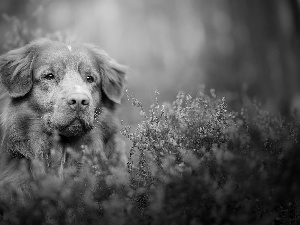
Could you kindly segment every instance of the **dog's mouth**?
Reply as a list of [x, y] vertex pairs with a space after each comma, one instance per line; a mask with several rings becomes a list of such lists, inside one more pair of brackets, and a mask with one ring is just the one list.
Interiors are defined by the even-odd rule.
[[61, 135], [68, 137], [72, 137], [81, 136], [83, 135], [92, 129], [92, 125], [91, 127], [90, 125], [85, 123], [83, 120], [76, 118], [67, 125], [63, 127], [62, 127], [58, 130]]
[[88, 114], [79, 114], [81, 115], [69, 113], [69, 114], [64, 113], [64, 115], [60, 114], [56, 116], [52, 114], [46, 114], [44, 117], [45, 124], [45, 128], [46, 132], [51, 133], [55, 131], [57, 131], [59, 135], [67, 137], [78, 137], [82, 136], [87, 133], [93, 128], [93, 124], [94, 118], [92, 117]]

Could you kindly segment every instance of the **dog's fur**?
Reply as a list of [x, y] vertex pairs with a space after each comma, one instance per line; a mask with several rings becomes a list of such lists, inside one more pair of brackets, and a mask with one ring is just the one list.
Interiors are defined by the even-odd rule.
[[109, 157], [106, 146], [112, 145], [118, 124], [115, 114], [116, 105], [120, 103], [125, 77], [125, 68], [107, 56], [105, 52], [92, 45], [84, 44], [73, 44], [69, 46], [64, 43], [42, 39], [38, 39], [20, 48], [8, 52], [0, 57], [0, 72], [2, 85], [5, 90], [5, 100], [2, 106], [2, 140], [0, 152], [0, 182], [10, 182], [20, 186], [27, 178], [21, 167], [27, 168], [29, 172], [29, 178], [35, 172], [31, 162], [35, 159], [46, 160], [49, 156], [51, 148], [63, 153], [68, 146], [79, 153], [84, 145], [91, 149], [104, 155], [103, 157]]

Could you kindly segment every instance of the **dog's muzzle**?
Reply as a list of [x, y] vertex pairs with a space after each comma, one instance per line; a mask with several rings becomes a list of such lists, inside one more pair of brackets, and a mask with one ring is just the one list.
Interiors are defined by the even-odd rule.
[[56, 107], [56, 111], [52, 114], [48, 114], [45, 118], [46, 124], [46, 130], [51, 133], [56, 130], [60, 133], [58, 134], [68, 137], [79, 137], [90, 131], [93, 127], [94, 116], [94, 112], [91, 112], [92, 107], [92, 103], [90, 98], [86, 94], [77, 92], [69, 95], [65, 98], [65, 104], [58, 104], [61, 106]]

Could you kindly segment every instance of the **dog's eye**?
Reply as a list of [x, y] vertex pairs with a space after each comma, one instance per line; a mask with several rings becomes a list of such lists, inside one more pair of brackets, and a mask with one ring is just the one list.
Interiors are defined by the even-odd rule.
[[92, 83], [95, 81], [94, 77], [90, 76], [87, 76], [86, 78], [87, 82]]
[[53, 73], [47, 73], [49, 74], [45, 74], [44, 77], [45, 79], [49, 80], [53, 80], [55, 77]]

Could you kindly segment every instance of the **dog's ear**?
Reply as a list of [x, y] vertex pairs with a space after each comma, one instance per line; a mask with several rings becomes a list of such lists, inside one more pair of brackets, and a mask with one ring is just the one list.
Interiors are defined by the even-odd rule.
[[93, 54], [95, 54], [97, 62], [98, 63], [101, 77], [101, 87], [105, 95], [112, 101], [116, 103], [121, 103], [121, 98], [123, 93], [125, 81], [126, 67], [122, 65], [119, 64], [112, 59], [103, 51], [94, 46], [87, 45], [92, 50]]
[[102, 89], [109, 99], [116, 103], [121, 103], [121, 98], [123, 93], [125, 80], [125, 76], [126, 72], [125, 71], [125, 67], [117, 63], [113, 60], [112, 59], [108, 59], [108, 61], [103, 64], [101, 76], [102, 76]]
[[2, 85], [6, 88], [10, 96], [14, 98], [23, 96], [29, 92], [32, 87], [33, 82], [32, 79], [32, 73], [31, 69], [32, 63], [34, 56], [34, 49], [32, 48], [33, 44], [29, 44], [25, 46], [17, 49], [15, 49], [10, 51], [0, 56], [0, 71], [1, 81]]

